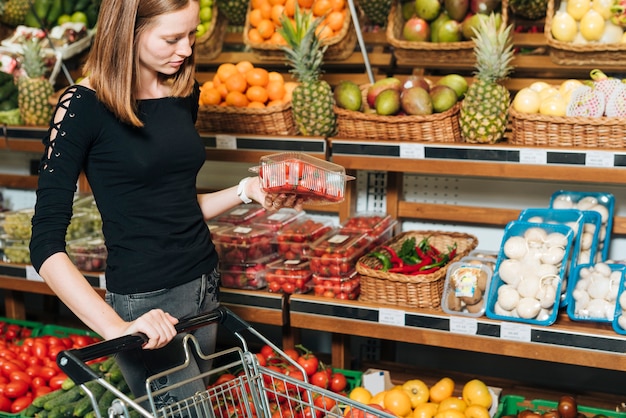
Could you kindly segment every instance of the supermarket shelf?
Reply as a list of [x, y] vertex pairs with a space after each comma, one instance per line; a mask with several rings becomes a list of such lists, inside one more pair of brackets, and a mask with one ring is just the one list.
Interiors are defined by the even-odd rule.
[[[417, 309], [371, 304], [360, 301], [341, 301], [321, 298], [309, 295], [291, 295], [289, 307], [291, 325], [296, 328], [329, 332], [339, 335], [352, 335], [499, 355], [563, 363], [611, 370], [626, 371], [626, 357], [622, 356], [626, 349], [626, 341], [614, 332], [610, 324], [572, 322], [564, 315], [560, 316], [555, 324], [548, 327], [492, 320], [484, 317], [478, 318], [454, 317], [433, 309]], [[346, 346], [333, 353], [332, 364], [344, 364]]]

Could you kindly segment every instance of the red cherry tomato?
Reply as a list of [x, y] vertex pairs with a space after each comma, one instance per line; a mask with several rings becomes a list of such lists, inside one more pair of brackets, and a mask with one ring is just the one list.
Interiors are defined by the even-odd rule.
[[12, 402], [10, 399], [5, 396], [0, 394], [0, 411], [9, 412], [10, 412]]
[[67, 375], [64, 373], [58, 373], [49, 380], [48, 385], [51, 389], [56, 390], [61, 388], [63, 382], [67, 379]]
[[315, 355], [308, 353], [304, 354], [297, 359], [298, 364], [305, 370], [307, 376], [311, 376], [317, 372], [319, 365], [319, 361]]
[[16, 398], [11, 405], [11, 409], [10, 407], [12, 413], [17, 413], [28, 407], [32, 402], [32, 398], [33, 399], [31, 395], [27, 395]]
[[24, 371], [20, 370], [18, 371], [14, 371], [10, 373], [9, 377], [10, 381], [14, 381], [18, 380], [23, 381], [30, 385], [32, 382], [32, 378]]
[[3, 394], [8, 398], [15, 399], [24, 396], [28, 391], [30, 387], [29, 384], [23, 381], [11, 381], [4, 386]]
[[327, 389], [329, 384], [329, 380], [327, 372], [322, 370], [323, 371], [318, 371], [314, 373], [311, 377], [310, 382], [314, 385], [322, 388]]
[[36, 376], [32, 378], [31, 384], [31, 388], [35, 390], [42, 387], [48, 387], [46, 379], [40, 376]]
[[331, 377], [329, 385], [329, 387], [332, 391], [337, 393], [341, 392], [345, 389], [347, 385], [347, 381], [346, 376], [342, 373], [338, 372], [334, 372]]

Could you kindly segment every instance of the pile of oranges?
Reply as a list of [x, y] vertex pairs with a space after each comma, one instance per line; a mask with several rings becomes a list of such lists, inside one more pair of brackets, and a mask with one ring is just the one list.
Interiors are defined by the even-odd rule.
[[284, 15], [293, 20], [296, 4], [302, 9], [310, 10], [314, 18], [324, 16], [324, 21], [318, 28], [318, 36], [322, 39], [332, 38], [340, 33], [348, 16], [346, 0], [251, 0], [248, 18], [249, 26], [247, 30], [247, 36], [251, 43], [257, 44], [286, 45], [285, 41], [276, 29], [280, 27], [280, 17]]
[[281, 73], [267, 70], [261, 67], [255, 66], [249, 61], [242, 60], [236, 63], [221, 63], [212, 79], [202, 83], [199, 104], [207, 106], [211, 105], [244, 107], [263, 108], [273, 106], [282, 105], [290, 101], [293, 90], [298, 84], [293, 81], [286, 81]]

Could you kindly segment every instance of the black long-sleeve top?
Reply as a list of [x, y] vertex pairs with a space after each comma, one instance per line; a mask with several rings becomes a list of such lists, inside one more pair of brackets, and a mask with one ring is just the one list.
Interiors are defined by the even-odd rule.
[[[108, 252], [106, 275], [107, 290], [124, 294], [158, 290], [182, 284], [211, 271], [217, 264], [217, 255], [197, 200], [196, 177], [205, 160], [205, 148], [194, 126], [198, 108], [198, 88], [190, 97], [140, 100], [138, 110], [145, 127], [137, 128], [122, 123], [98, 100], [93, 90], [78, 85], [67, 88], [72, 94], [68, 101], [65, 94], [54, 112], [66, 112], [59, 124], [52, 123], [44, 140], [45, 150], [41, 162], [31, 242], [31, 261], [37, 272], [48, 256], [65, 250], [65, 235], [72, 213], [72, 204], [80, 171], [85, 172], [103, 221], [103, 231]], [[59, 130], [51, 142], [50, 133]]]

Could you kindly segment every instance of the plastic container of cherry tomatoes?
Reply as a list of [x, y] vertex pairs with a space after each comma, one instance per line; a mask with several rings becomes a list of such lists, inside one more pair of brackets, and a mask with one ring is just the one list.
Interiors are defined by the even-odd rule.
[[360, 275], [354, 270], [346, 276], [341, 276], [325, 277], [314, 273], [312, 277], [313, 287], [313, 293], [317, 296], [336, 299], [349, 300], [357, 300], [360, 293]]
[[336, 229], [331, 232], [323, 236], [311, 245], [311, 253], [309, 257], [311, 262], [311, 270], [316, 274], [327, 277], [340, 276], [345, 276], [350, 274], [355, 267], [357, 260], [371, 248], [372, 237], [369, 234], [361, 232], [352, 232]]
[[305, 211], [300, 211], [290, 208], [282, 208], [275, 212], [267, 211], [262, 215], [253, 220], [254, 225], [268, 228], [278, 232], [278, 231], [305, 215]]
[[382, 244], [392, 238], [394, 234], [394, 231], [398, 223], [394, 218], [386, 214], [378, 212], [365, 212], [356, 215], [349, 218], [341, 224], [341, 229], [345, 231], [351, 231], [364, 232], [368, 234], [372, 237], [372, 248]]
[[211, 223], [238, 225], [248, 223], [256, 218], [266, 214], [266, 210], [259, 204], [254, 203], [246, 205], [239, 205], [210, 220]]
[[221, 262], [234, 264], [243, 263], [254, 263], [275, 252], [275, 243], [274, 245], [275, 232], [267, 228], [250, 225], [237, 225], [216, 231], [213, 235], [213, 241]]
[[279, 259], [267, 265], [266, 272], [267, 287], [270, 292], [278, 293], [280, 292], [288, 294], [299, 293], [306, 293], [310, 291], [312, 287], [312, 273], [310, 269], [310, 264], [308, 260], [291, 260]]
[[306, 215], [287, 225], [277, 232], [276, 240], [277, 242], [277, 251], [284, 259], [297, 259], [307, 257], [310, 253], [310, 247], [312, 243], [327, 233], [333, 230], [333, 226], [331, 221], [314, 219], [313, 217]]

